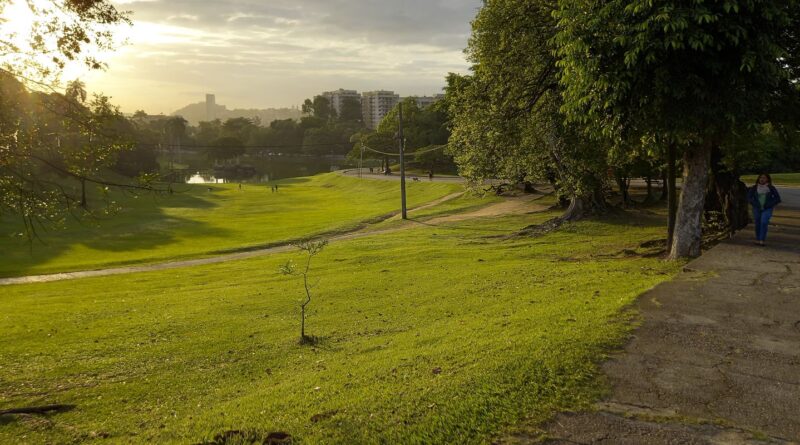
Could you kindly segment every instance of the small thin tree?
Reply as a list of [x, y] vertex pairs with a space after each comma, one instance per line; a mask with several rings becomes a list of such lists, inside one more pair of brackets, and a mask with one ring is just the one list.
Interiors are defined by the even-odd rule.
[[280, 270], [283, 275], [302, 277], [305, 293], [305, 297], [299, 304], [301, 312], [300, 341], [301, 344], [313, 343], [313, 338], [305, 335], [305, 329], [306, 309], [312, 298], [311, 290], [317, 286], [318, 282], [311, 284], [309, 282], [309, 274], [313, 257], [320, 253], [328, 243], [328, 240], [310, 241], [297, 242], [295, 246], [306, 254], [306, 258], [305, 267], [299, 271], [293, 262], [289, 261], [285, 265], [281, 266]]

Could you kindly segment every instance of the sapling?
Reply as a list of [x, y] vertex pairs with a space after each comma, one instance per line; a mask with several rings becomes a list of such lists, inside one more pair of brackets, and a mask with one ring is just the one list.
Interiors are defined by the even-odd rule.
[[305, 266], [299, 270], [291, 260], [280, 268], [282, 275], [302, 277], [305, 293], [305, 298], [300, 300], [299, 304], [301, 313], [300, 342], [302, 344], [312, 343], [313, 339], [305, 335], [305, 330], [306, 308], [312, 299], [311, 290], [316, 287], [319, 281], [312, 284], [309, 283], [309, 274], [313, 257], [320, 253], [328, 243], [327, 239], [317, 241], [303, 241], [294, 245], [306, 254]]

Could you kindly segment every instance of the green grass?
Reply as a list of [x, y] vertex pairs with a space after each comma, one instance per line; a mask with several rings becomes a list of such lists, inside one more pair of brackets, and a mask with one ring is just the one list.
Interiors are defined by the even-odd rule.
[[298, 302], [302, 283], [278, 274], [278, 266], [301, 255], [294, 253], [170, 271], [3, 287], [0, 306], [0, 408], [53, 402], [75, 404], [77, 409], [45, 418], [29, 417], [0, 420], [0, 443], [196, 443], [228, 430], [245, 430], [262, 437], [272, 431], [287, 431], [300, 443], [485, 443], [518, 425], [538, 423], [559, 410], [585, 407], [605, 391], [596, 365], [614, 345], [619, 345], [630, 326], [625, 308], [643, 291], [673, 276], [680, 265], [628, 254], [643, 241], [662, 238], [662, 218], [635, 214], [565, 225], [558, 231], [534, 239], [498, 237], [554, 216], [553, 213], [457, 222], [457, 227], [424, 227], [331, 244], [315, 260], [312, 273], [319, 280], [306, 329], [321, 339], [316, 346], [299, 346]]
[[[0, 276], [14, 276], [99, 268], [111, 266], [202, 256], [225, 251], [270, 244], [328, 231], [352, 228], [361, 222], [399, 210], [399, 184], [391, 181], [360, 180], [333, 173], [279, 181], [280, 193], [271, 193], [269, 185], [246, 185], [240, 191], [237, 184], [191, 185], [179, 186], [180, 193], [168, 196], [114, 196], [122, 208], [119, 212], [100, 219], [78, 221], [68, 220], [66, 229], [41, 233], [44, 243], [36, 242], [31, 245], [19, 236], [0, 237]], [[413, 207], [462, 190], [459, 184], [413, 182], [408, 184], [409, 207]], [[0, 221], [0, 233], [11, 234], [20, 232], [19, 221], [7, 218]], [[95, 202], [95, 207], [102, 207], [103, 203]]]
[[[770, 175], [772, 178], [775, 185], [780, 186], [800, 186], [800, 173], [778, 173]], [[747, 176], [742, 176], [742, 180], [749, 186], [753, 185], [757, 179], [758, 175], [745, 175]]]

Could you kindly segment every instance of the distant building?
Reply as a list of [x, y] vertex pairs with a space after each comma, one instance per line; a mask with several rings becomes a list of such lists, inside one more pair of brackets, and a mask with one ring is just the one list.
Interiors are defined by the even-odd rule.
[[366, 127], [375, 130], [381, 121], [400, 101], [400, 96], [391, 91], [379, 90], [362, 93], [361, 99], [363, 120]]
[[206, 108], [206, 121], [213, 121], [216, 117], [216, 109], [215, 94], [206, 94], [206, 100], [205, 104]]
[[360, 104], [361, 102], [361, 95], [355, 90], [346, 90], [341, 88], [337, 90], [328, 92], [323, 92], [321, 95], [329, 100], [331, 107], [335, 110], [337, 115], [341, 117], [342, 111], [342, 105], [345, 100], [349, 98], [354, 100]]
[[434, 96], [412, 96], [415, 101], [420, 108], [425, 108], [440, 100], [446, 96], [443, 94], [438, 94]]

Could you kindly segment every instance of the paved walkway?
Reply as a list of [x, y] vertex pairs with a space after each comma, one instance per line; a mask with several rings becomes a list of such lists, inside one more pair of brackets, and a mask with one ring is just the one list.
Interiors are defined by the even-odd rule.
[[[371, 174], [368, 168], [362, 168], [360, 176], [359, 175], [359, 169], [355, 168], [356, 169], [341, 170], [340, 173], [346, 176], [356, 177], [361, 177], [365, 179], [395, 181], [400, 181], [401, 178], [399, 170], [395, 170], [389, 175], [378, 173], [376, 168]], [[419, 175], [411, 173], [406, 173], [406, 178], [407, 182], [414, 182], [415, 179], [424, 182], [464, 183], [465, 179], [459, 176], [445, 175], [434, 175], [432, 180], [426, 175]]]
[[[607, 400], [599, 404], [595, 412], [562, 414], [546, 427], [548, 444], [777, 444], [800, 443], [800, 189], [781, 189], [785, 201], [773, 218], [767, 248], [755, 246], [750, 228], [739, 233], [734, 239], [719, 245], [688, 265], [676, 280], [662, 284], [641, 297], [636, 306], [644, 319], [623, 352], [602, 365], [613, 389]], [[522, 442], [538, 442], [532, 438], [516, 437]]]

